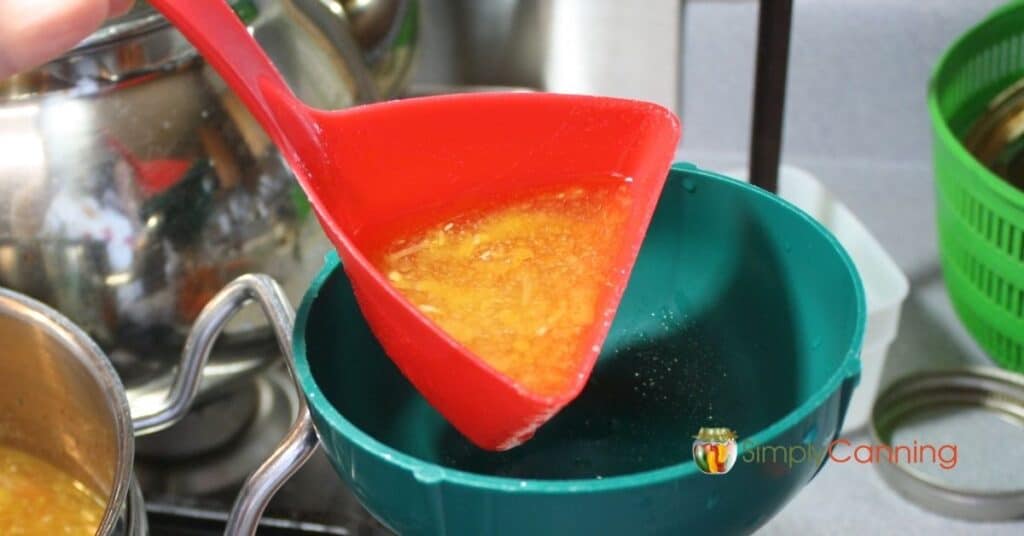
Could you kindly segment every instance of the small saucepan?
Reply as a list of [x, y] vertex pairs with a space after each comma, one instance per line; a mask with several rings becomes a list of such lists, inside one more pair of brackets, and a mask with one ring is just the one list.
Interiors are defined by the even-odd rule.
[[[106, 506], [96, 534], [146, 534], [147, 528], [142, 496], [133, 477], [134, 437], [168, 428], [185, 416], [197, 391], [201, 372], [222, 324], [215, 315], [206, 315], [194, 324], [170, 390], [163, 399], [144, 405], [137, 402], [130, 405], [123, 386], [109, 359], [89, 336], [65, 317], [51, 308], [22, 294], [0, 288], [0, 444], [24, 450], [55, 465], [106, 499]], [[228, 302], [238, 308], [254, 294], [281, 292], [276, 285], [269, 285], [265, 279], [243, 276], [228, 286], [209, 307]]]

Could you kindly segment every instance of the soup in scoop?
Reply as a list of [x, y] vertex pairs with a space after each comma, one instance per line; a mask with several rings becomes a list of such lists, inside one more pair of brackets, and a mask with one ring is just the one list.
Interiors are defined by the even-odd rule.
[[630, 210], [630, 186], [619, 179], [543, 192], [442, 221], [433, 226], [393, 238], [370, 260], [409, 301], [453, 338], [499, 372], [539, 395], [554, 395], [570, 384], [585, 354], [583, 335], [595, 321], [609, 321], [597, 312], [599, 296], [612, 282], [613, 259], [621, 245], [621, 233]]

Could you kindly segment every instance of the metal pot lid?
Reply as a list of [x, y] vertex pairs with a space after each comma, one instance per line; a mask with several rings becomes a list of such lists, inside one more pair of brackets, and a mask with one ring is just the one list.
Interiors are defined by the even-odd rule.
[[885, 481], [907, 499], [927, 509], [946, 516], [983, 521], [1010, 520], [1024, 515], [1024, 457], [1016, 455], [1024, 441], [1024, 375], [989, 367], [969, 367], [965, 368], [917, 372], [894, 382], [876, 399], [871, 418], [871, 431], [876, 444], [889, 446], [897, 454], [892, 459], [888, 453], [878, 455], [876, 465]]

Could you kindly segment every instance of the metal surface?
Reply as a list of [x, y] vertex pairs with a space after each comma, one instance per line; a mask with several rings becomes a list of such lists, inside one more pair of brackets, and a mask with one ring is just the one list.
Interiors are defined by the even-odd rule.
[[[997, 413], [1018, 426], [1024, 427], [1024, 376], [990, 367], [923, 371], [896, 381], [877, 399], [872, 413], [871, 432], [876, 442], [887, 445], [894, 445], [894, 432], [912, 418], [931, 411], [970, 407], [978, 408]], [[989, 489], [971, 489], [952, 485], [920, 471], [908, 463], [886, 463], [883, 456], [877, 466], [884, 480], [900, 494], [923, 507], [943, 515], [979, 521], [994, 521], [1014, 519], [1024, 515], [1024, 487], [1005, 491]]]
[[[208, 418], [205, 414], [210, 408], [202, 405], [190, 412], [182, 422], [162, 432], [137, 438], [135, 473], [151, 502], [210, 506], [211, 497], [226, 497], [223, 506], [225, 512], [237, 493], [239, 485], [274, 451], [279, 441], [291, 427], [298, 409], [298, 395], [283, 366], [271, 368], [253, 378], [251, 388], [225, 397], [214, 405], [230, 405], [238, 401], [238, 394], [250, 392], [255, 396], [253, 414], [241, 423], [225, 422], [221, 408], [214, 408], [215, 416]], [[216, 436], [221, 429], [226, 429], [226, 440], [217, 442], [214, 449], [190, 449], [190, 438]]]
[[750, 176], [752, 184], [772, 192], [777, 190], [778, 174], [782, 141], [792, 8], [792, 0], [761, 0], [759, 14], [757, 56], [750, 152]]
[[169, 463], [185, 460], [195, 461], [197, 457], [207, 456], [234, 442], [253, 425], [261, 406], [261, 387], [264, 382], [262, 375], [254, 375], [231, 390], [223, 393], [213, 393], [196, 403], [180, 421], [170, 428], [137, 438], [136, 445], [137, 457]]
[[350, 33], [370, 72], [377, 91], [385, 97], [393, 97], [399, 94], [406, 85], [411, 74], [415, 48], [410, 45], [418, 40], [420, 13], [418, 0], [335, 0], [340, 2], [349, 23]]
[[[130, 11], [119, 17], [107, 20], [95, 31], [80, 42], [73, 48], [74, 52], [110, 45], [127, 38], [148, 33], [155, 29], [166, 26], [168, 24], [142, 0], [134, 4]], [[240, 0], [226, 0], [236, 4]]]
[[[190, 325], [207, 299], [235, 276], [252, 271], [267, 272], [279, 278], [297, 297], [327, 246], [291, 174], [252, 117], [181, 36], [142, 3], [126, 17], [110, 23], [70, 53], [35, 70], [0, 81], [0, 284], [36, 297], [70, 317], [108, 352], [136, 405], [159, 404]], [[259, 11], [251, 27], [294, 88], [308, 103], [336, 109], [387, 95], [408, 70], [413, 41], [393, 41], [390, 49], [369, 60], [344, 46], [346, 13], [329, 0], [256, 1]], [[261, 318], [241, 316], [217, 349], [218, 358], [205, 374], [203, 391], [227, 387], [240, 376], [262, 368], [274, 355], [272, 336]], [[415, 20], [393, 20], [393, 25], [415, 25]], [[405, 9], [402, 16], [415, 17], [415, 9]]]
[[1019, 188], [1024, 189], [1024, 80], [1020, 80], [1007, 88], [994, 98], [982, 115], [977, 119], [964, 137], [963, 142], [968, 151], [993, 172]]
[[408, 9], [410, 4], [409, 0], [339, 0], [351, 25], [353, 37], [366, 49], [372, 50], [381, 44], [386, 43], [396, 30], [393, 21], [400, 18], [399, 13], [403, 10]]
[[144, 536], [149, 534], [149, 527], [144, 497], [137, 481], [133, 479], [130, 487], [125, 505], [124, 517], [121, 525], [119, 525], [117, 533], [127, 536]]
[[[218, 535], [223, 534], [230, 510], [240, 491], [242, 482], [273, 453], [295, 418], [294, 408], [289, 401], [275, 398], [274, 412], [280, 412], [283, 405], [287, 408], [285, 421], [279, 425], [276, 416], [270, 426], [249, 429], [242, 438], [227, 445], [213, 455], [169, 463], [137, 457], [136, 473], [147, 499], [146, 504], [151, 525], [157, 526], [153, 533], [170, 535], [189, 534]], [[337, 474], [324, 454], [318, 449], [304, 466], [274, 495], [263, 516], [257, 534], [356, 534], [367, 535], [390, 534], [361, 505]], [[271, 369], [269, 376], [275, 389], [293, 395], [297, 395], [293, 382], [285, 369]]]
[[649, 0], [635, 6], [615, 0], [491, 0], [484, 2], [469, 0], [423, 0], [422, 38], [412, 92], [419, 93], [417, 86], [492, 86], [523, 87], [558, 92], [606, 95], [653, 101], [678, 112], [679, 74], [682, 65], [680, 41], [682, 0]]
[[[151, 505], [148, 511], [152, 536], [181, 536], [185, 534], [192, 536], [223, 536], [228, 516], [227, 512], [213, 511], [195, 508], [160, 505]], [[343, 527], [293, 519], [271, 518], [265, 517], [261, 520], [258, 532], [260, 536], [299, 536], [330, 535], [345, 536], [356, 534], [367, 536], [378, 534], [376, 530], [351, 529]]]

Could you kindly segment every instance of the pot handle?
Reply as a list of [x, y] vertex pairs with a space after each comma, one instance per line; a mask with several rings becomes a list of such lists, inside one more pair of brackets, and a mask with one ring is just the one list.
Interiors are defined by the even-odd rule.
[[144, 415], [132, 416], [136, 435], [154, 432], [172, 426], [185, 416], [198, 390], [202, 372], [215, 342], [225, 326], [250, 301], [258, 303], [275, 333], [279, 347], [296, 388], [300, 390], [298, 414], [296, 420], [288, 434], [270, 457], [246, 480], [232, 508], [225, 531], [229, 535], [255, 535], [260, 519], [267, 504], [276, 492], [311, 456], [319, 444], [308, 407], [299, 385], [294, 367], [292, 336], [295, 314], [284, 291], [273, 278], [262, 274], [248, 274], [236, 278], [211, 299], [197, 317], [184, 346], [181, 362], [175, 373], [171, 388], [159, 408]]
[[[260, 306], [274, 331], [281, 351], [290, 370], [292, 365], [292, 337], [291, 330], [294, 323], [294, 311], [280, 286], [270, 276], [259, 274], [249, 274], [237, 277], [208, 302], [196, 319], [183, 348], [181, 361], [175, 371], [171, 385], [163, 400], [143, 414], [132, 414], [135, 435], [144, 435], [165, 429], [179, 422], [188, 412], [198, 392], [203, 371], [215, 342], [226, 324], [248, 302], [255, 300]], [[303, 400], [300, 396], [302, 408], [306, 408]]]
[[[176, 373], [172, 387], [161, 410], [134, 420], [137, 433], [162, 429], [175, 423], [185, 415], [197, 391], [203, 367], [217, 338], [229, 320], [251, 300], [258, 303], [273, 329], [287, 368], [298, 390], [292, 347], [292, 333], [295, 315], [287, 297], [278, 283], [267, 275], [251, 274], [238, 277], [224, 288], [206, 305], [197, 318], [184, 346], [182, 362]], [[276, 492], [312, 455], [319, 443], [306, 402], [300, 391], [297, 419], [288, 434], [275, 451], [245, 482], [233, 506], [225, 531], [229, 535], [254, 535], [266, 505]]]
[[254, 536], [265, 508], [278, 489], [307, 462], [319, 444], [308, 407], [303, 403], [299, 415], [288, 434], [274, 452], [244, 483], [233, 505], [227, 521], [225, 536]]
[[[198, 390], [201, 374], [216, 340], [225, 326], [238, 311], [251, 301], [258, 303], [274, 331], [290, 375], [298, 388], [292, 349], [292, 332], [295, 315], [287, 297], [278, 283], [271, 277], [261, 274], [248, 274], [236, 278], [210, 300], [197, 317], [184, 346], [182, 360], [176, 371], [172, 385], [159, 409], [143, 415], [132, 417], [136, 435], [162, 430], [181, 420], [187, 412]], [[319, 444], [305, 398], [300, 393], [297, 419], [286, 437], [271, 456], [245, 482], [230, 514], [225, 533], [231, 535], [254, 535], [265, 507], [276, 491], [308, 460]]]
[[244, 483], [228, 517], [225, 534], [233, 536], [255, 536], [263, 511], [275, 493], [311, 456], [319, 444], [309, 409], [301, 389], [294, 366], [292, 343], [294, 312], [280, 286], [270, 277], [262, 275], [240, 277], [219, 293], [200, 315], [200, 319], [210, 317], [209, 325], [198, 323], [193, 332], [196, 336], [196, 348], [202, 349], [201, 353], [206, 354], [217, 334], [230, 317], [249, 299], [256, 299], [273, 326], [290, 375], [299, 393], [299, 406], [296, 420], [289, 432], [271, 455]]

